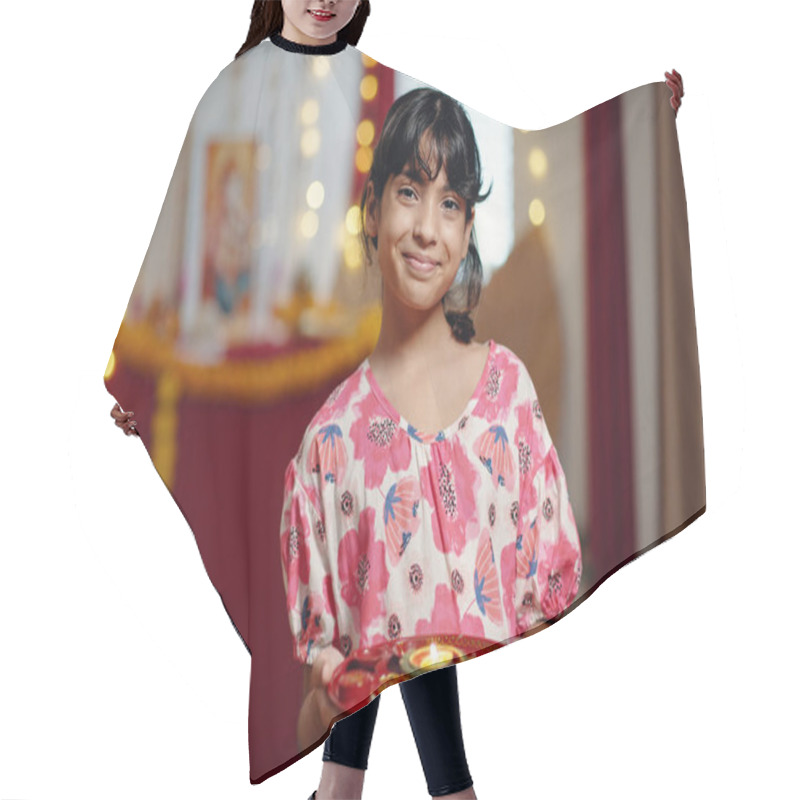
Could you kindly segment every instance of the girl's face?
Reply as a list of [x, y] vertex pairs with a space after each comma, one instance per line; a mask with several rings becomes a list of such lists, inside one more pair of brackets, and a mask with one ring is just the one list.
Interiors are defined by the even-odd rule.
[[419, 310], [427, 310], [439, 303], [454, 281], [461, 261], [467, 256], [475, 209], [466, 220], [466, 201], [449, 187], [444, 164], [434, 182], [429, 181], [425, 174], [413, 175], [408, 165], [400, 175], [390, 176], [384, 188], [379, 210], [375, 201], [374, 188], [370, 182], [365, 212], [365, 228], [370, 237], [377, 236], [377, 256], [386, 289], [406, 305]]
[[281, 0], [284, 18], [282, 34], [288, 39], [305, 44], [325, 44], [335, 41], [337, 33], [350, 22], [358, 6], [358, 0]]

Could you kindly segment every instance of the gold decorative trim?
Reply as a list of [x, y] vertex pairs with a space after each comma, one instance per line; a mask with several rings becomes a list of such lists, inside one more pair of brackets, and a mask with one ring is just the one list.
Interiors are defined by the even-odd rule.
[[171, 370], [164, 370], [158, 377], [155, 393], [155, 406], [152, 422], [152, 460], [157, 471], [167, 487], [173, 490], [177, 459], [177, 432], [179, 423], [177, 411], [177, 407], [182, 391], [179, 377]]
[[[177, 395], [184, 395], [240, 404], [264, 403], [314, 391], [371, 353], [379, 334], [381, 318], [380, 303], [364, 311], [357, 321], [353, 335], [329, 340], [315, 348], [289, 355], [279, 355], [267, 359], [204, 365], [184, 361], [174, 352], [173, 343], [162, 338], [149, 322], [122, 323], [106, 373], [106, 378], [111, 377], [118, 363], [123, 363], [143, 373], [157, 377], [157, 403], [163, 402], [159, 393], [163, 392], [164, 411], [163, 422], [164, 430], [174, 430], [169, 408], [177, 402]], [[171, 457], [166, 447], [164, 466], [166, 471]]]

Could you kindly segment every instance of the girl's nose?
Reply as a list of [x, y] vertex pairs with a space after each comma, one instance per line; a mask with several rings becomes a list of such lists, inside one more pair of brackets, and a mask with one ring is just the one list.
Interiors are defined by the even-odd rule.
[[428, 242], [436, 239], [436, 216], [434, 204], [422, 203], [418, 207], [414, 227], [414, 235], [421, 240]]

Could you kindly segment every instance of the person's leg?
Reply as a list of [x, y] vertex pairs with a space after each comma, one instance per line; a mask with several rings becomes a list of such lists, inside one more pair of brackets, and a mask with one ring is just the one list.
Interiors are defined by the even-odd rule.
[[456, 669], [456, 664], [441, 668], [399, 683], [425, 776], [431, 797], [475, 797], [465, 752], [461, 724]]
[[380, 694], [375, 699], [358, 711], [335, 723], [328, 738], [325, 740], [322, 758], [323, 762], [322, 776], [315, 800], [358, 800], [361, 796], [380, 699]]

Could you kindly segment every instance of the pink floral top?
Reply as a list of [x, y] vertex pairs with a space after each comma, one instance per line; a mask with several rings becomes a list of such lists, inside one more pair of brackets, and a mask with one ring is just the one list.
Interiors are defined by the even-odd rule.
[[311, 665], [319, 650], [333, 644], [343, 653], [400, 636], [455, 632], [505, 642], [560, 614], [577, 596], [582, 568], [580, 543], [562, 467], [546, 426], [532, 381], [522, 361], [508, 348], [489, 339], [488, 357], [482, 376], [464, 411], [451, 425], [431, 436], [419, 432], [394, 409], [376, 382], [367, 359], [333, 391], [308, 425], [297, 453], [286, 469], [281, 534], [281, 552], [289, 622], [298, 660]]

